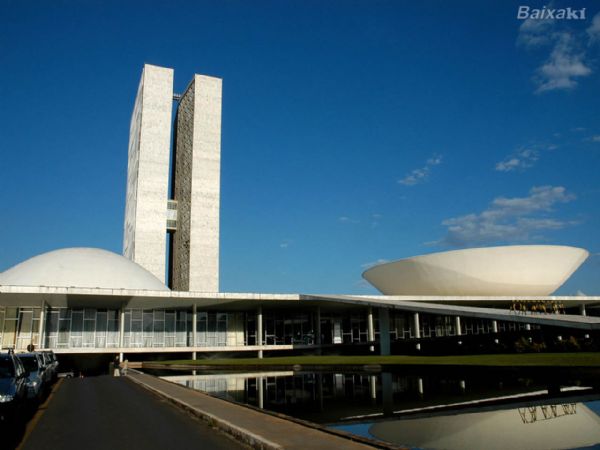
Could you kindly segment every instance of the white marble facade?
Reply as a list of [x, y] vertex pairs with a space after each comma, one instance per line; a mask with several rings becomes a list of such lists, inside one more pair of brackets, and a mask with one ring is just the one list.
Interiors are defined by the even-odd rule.
[[148, 270], [164, 283], [166, 272], [166, 228], [172, 111], [173, 95], [173, 70], [145, 64], [131, 120], [129, 150], [127, 190], [124, 233], [124, 255]]
[[221, 108], [222, 79], [196, 74], [177, 105], [176, 134], [173, 144], [175, 166], [172, 171], [174, 179], [173, 205], [177, 205], [177, 226], [168, 228], [173, 234], [173, 249], [171, 273], [167, 275], [167, 209], [170, 166], [173, 89], [173, 70], [145, 64], [131, 122], [127, 194], [124, 240], [124, 255], [150, 271], [162, 281], [171, 278], [174, 290], [205, 292], [219, 292], [219, 232], [220, 186]]

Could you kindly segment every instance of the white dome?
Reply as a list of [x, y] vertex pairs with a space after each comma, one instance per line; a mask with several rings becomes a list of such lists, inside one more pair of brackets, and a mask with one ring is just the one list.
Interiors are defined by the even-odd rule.
[[560, 287], [585, 260], [589, 254], [586, 250], [574, 247], [546, 245], [523, 245], [513, 246], [478, 248], [435, 253], [378, 265], [364, 272], [362, 276], [385, 295], [414, 295], [467, 296], [471, 295], [510, 296], [530, 295], [535, 296], [547, 296]]
[[0, 274], [0, 285], [65, 287], [152, 290], [168, 291], [169, 290], [161, 281], [148, 271], [136, 263], [120, 255], [99, 248], [66, 248], [45, 253], [31, 258], [5, 271]]

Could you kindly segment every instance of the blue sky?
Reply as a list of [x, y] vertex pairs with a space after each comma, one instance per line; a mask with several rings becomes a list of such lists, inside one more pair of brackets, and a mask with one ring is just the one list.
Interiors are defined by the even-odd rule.
[[221, 290], [244, 292], [375, 293], [360, 277], [369, 263], [450, 249], [511, 243], [577, 245], [589, 250], [592, 256], [558, 293], [600, 294], [600, 182], [597, 175], [600, 164], [600, 4], [584, 1], [554, 2], [551, 8], [587, 8], [585, 20], [517, 20], [518, 6], [542, 7], [545, 2], [477, 1], [170, 1], [1, 1], [0, 6], [0, 188], [1, 216], [0, 271], [39, 253], [62, 247], [95, 246], [121, 253], [129, 121], [143, 63], [175, 68], [175, 90], [181, 92], [195, 72], [224, 78], [222, 157], [221, 240]]

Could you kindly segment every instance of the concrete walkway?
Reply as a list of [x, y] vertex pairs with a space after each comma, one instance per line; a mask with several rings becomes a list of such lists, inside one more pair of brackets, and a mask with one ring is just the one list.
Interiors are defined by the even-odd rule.
[[208, 395], [140, 372], [130, 370], [127, 377], [139, 384], [172, 401], [190, 412], [206, 420], [214, 426], [232, 435], [255, 448], [274, 449], [304, 450], [308, 448], [316, 450], [320, 449], [327, 450], [338, 449], [351, 450], [368, 449], [374, 447], [295, 422], [238, 405]]

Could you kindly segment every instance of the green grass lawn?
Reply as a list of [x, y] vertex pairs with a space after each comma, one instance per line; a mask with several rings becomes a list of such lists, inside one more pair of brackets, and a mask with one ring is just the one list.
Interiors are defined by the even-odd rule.
[[183, 360], [152, 362], [167, 365], [179, 364], [192, 365], [229, 366], [240, 366], [307, 365], [335, 365], [333, 366], [376, 364], [397, 365], [466, 365], [489, 366], [543, 366], [584, 367], [600, 367], [600, 353], [528, 353], [524, 354], [461, 355], [457, 356], [321, 356], [303, 356], [256, 358], [204, 359], [196, 360]]

